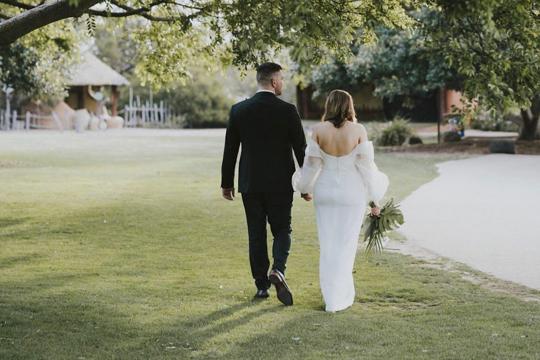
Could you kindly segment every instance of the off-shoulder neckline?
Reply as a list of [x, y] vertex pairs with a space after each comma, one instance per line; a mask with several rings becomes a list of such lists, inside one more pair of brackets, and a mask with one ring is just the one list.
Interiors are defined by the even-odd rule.
[[310, 141], [315, 144], [320, 151], [326, 155], [330, 157], [337, 158], [341, 158], [349, 156], [355, 153], [357, 149], [365, 144], [369, 144], [373, 142], [370, 140], [358, 143], [354, 147], [350, 152], [344, 155], [341, 155], [337, 156], [329, 154], [323, 150], [320, 146], [314, 139], [310, 138], [309, 139]]

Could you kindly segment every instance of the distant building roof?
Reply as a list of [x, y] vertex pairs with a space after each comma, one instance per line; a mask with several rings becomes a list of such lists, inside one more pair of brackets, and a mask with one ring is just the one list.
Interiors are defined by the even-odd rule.
[[129, 81], [123, 76], [114, 70], [108, 65], [95, 56], [89, 51], [84, 51], [82, 54], [82, 62], [78, 63], [73, 70], [71, 79], [67, 81], [67, 85], [72, 86], [103, 85], [129, 85]]

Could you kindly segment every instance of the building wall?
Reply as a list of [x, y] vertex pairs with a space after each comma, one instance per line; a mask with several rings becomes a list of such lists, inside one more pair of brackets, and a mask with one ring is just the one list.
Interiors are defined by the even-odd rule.
[[98, 102], [89, 95], [87, 86], [77, 86], [71, 87], [68, 91], [68, 97], [64, 100], [70, 107], [76, 110], [85, 108], [91, 113], [96, 113], [99, 105]]
[[[365, 84], [358, 90], [351, 93], [354, 100], [358, 118], [364, 120], [380, 120], [384, 118], [391, 118], [398, 114], [414, 121], [423, 122], [436, 122], [439, 114], [438, 106], [438, 97], [439, 92], [435, 91], [423, 97], [419, 97], [414, 100], [414, 104], [412, 108], [404, 106], [403, 100], [398, 97], [391, 101], [380, 98], [373, 95], [374, 85], [370, 84]], [[304, 119], [320, 119], [324, 111], [324, 103], [325, 99], [313, 99], [312, 96], [314, 89], [311, 85], [303, 89], [297, 88], [297, 103], [300, 114]], [[442, 99], [443, 103], [441, 107], [444, 114], [450, 113], [453, 105], [458, 108], [462, 108], [461, 97], [461, 93], [453, 90], [445, 90]]]
[[445, 95], [445, 114], [451, 113], [452, 112], [452, 108], [454, 105], [457, 109], [461, 109], [463, 108], [463, 104], [461, 102], [461, 97], [462, 97], [460, 92], [453, 90], [446, 90]]
[[[358, 117], [362, 117], [366, 119], [380, 118], [383, 117], [383, 100], [373, 95], [374, 86], [370, 84], [365, 84], [357, 91], [351, 92], [355, 105]], [[327, 98], [322, 96], [317, 98], [313, 98], [314, 87], [309, 86], [304, 88], [297, 87], [297, 106], [302, 118], [307, 119], [320, 119], [324, 112], [324, 105]]]

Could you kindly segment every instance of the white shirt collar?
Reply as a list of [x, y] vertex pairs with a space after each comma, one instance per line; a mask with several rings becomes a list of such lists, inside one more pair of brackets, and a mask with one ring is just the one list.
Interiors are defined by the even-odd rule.
[[275, 94], [275, 92], [271, 90], [265, 89], [259, 89], [255, 92], [257, 93], [262, 92], [269, 92], [273, 94]]

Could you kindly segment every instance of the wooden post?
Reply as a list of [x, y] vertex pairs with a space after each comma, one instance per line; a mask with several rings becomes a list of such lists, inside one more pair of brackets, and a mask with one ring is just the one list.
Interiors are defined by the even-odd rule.
[[444, 101], [443, 97], [445, 92], [444, 91], [444, 87], [440, 87], [438, 92], [437, 101], [438, 116], [437, 117], [437, 143], [440, 144], [441, 142], [441, 131], [440, 131], [442, 120], [443, 122], [444, 108], [443, 110], [444, 105]]
[[128, 127], [129, 127], [130, 122], [129, 117], [128, 107], [127, 104], [124, 108], [124, 112], [125, 126]]
[[142, 107], [141, 104], [140, 97], [141, 96], [137, 95], [136, 100], [136, 104], [135, 115], [137, 115], [137, 113], [140, 109], [141, 113], [141, 116], [139, 120], [139, 117], [136, 117], [136, 122], [135, 126], [136, 126], [142, 121], [143, 115]]
[[128, 111], [126, 106], [126, 114], [130, 113], [128, 114], [130, 115], [124, 115], [130, 120], [126, 120], [126, 121], [128, 124], [128, 126], [132, 126], [133, 118], [132, 110], [134, 105], [133, 102], [133, 89], [130, 85], [129, 90], [129, 109]]
[[12, 127], [13, 129], [18, 130], [17, 113], [17, 112], [15, 109], [12, 114]]
[[5, 115], [6, 121], [6, 130], [11, 130], [11, 112], [6, 109], [6, 113], [5, 111], [6, 117]]
[[146, 109], [143, 105], [142, 110], [142, 115], [141, 120], [143, 125], [145, 124], [146, 120]]
[[116, 85], [112, 85], [111, 88], [111, 114], [112, 116], [116, 116], [118, 115], [118, 111], [117, 106], [118, 108], [118, 100], [119, 94], [118, 89]]
[[10, 117], [11, 113], [10, 102], [10, 94], [6, 92], [6, 118], [7, 130], [10, 130], [10, 125], [11, 121]]

